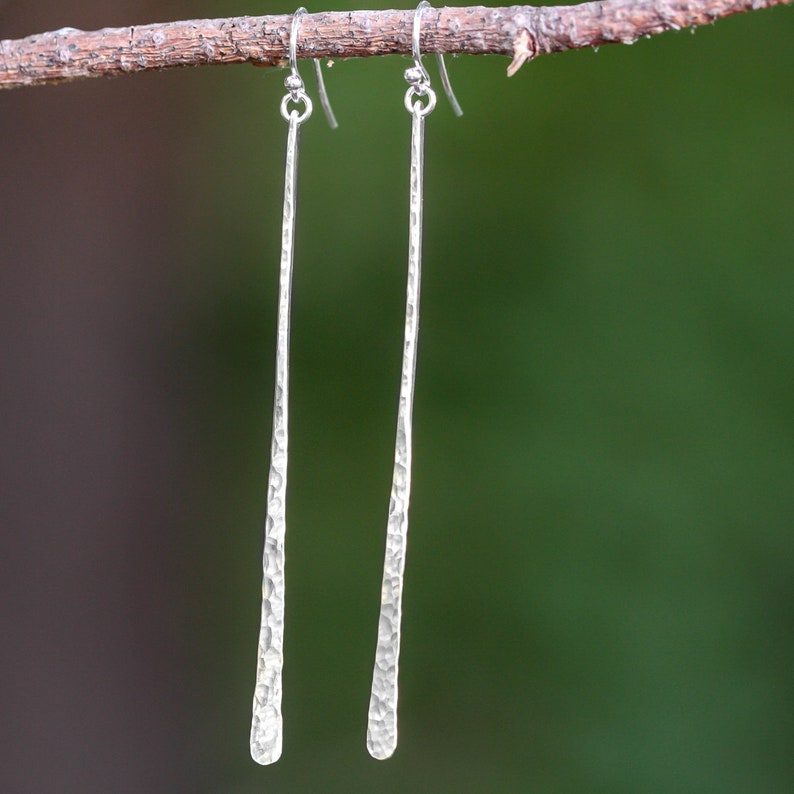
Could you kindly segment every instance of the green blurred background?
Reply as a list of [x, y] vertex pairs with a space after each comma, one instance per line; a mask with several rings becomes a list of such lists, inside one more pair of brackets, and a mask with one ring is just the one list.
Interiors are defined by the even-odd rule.
[[[302, 132], [292, 338], [284, 756], [275, 767], [259, 768], [247, 755], [258, 624], [262, 530], [272, 408], [279, 242], [286, 126], [278, 113], [284, 72], [250, 67], [203, 68], [0, 95], [6, 149], [17, 164], [6, 190], [34, 216], [22, 240], [57, 237], [50, 252], [29, 255], [41, 265], [41, 281], [14, 287], [19, 315], [42, 320], [26, 344], [41, 351], [62, 334], [50, 321], [64, 289], [79, 296], [80, 315], [104, 314], [113, 371], [135, 393], [133, 430], [107, 436], [116, 478], [97, 483], [110, 464], [71, 439], [50, 463], [74, 501], [112, 500], [100, 522], [104, 558], [91, 537], [79, 548], [84, 573], [40, 568], [41, 546], [71, 537], [97, 513], [57, 504], [57, 531], [45, 538], [29, 510], [47, 500], [52, 480], [6, 462], [24, 487], [6, 487], [3, 525], [8, 587], [4, 659], [10, 708], [5, 791], [295, 792], [776, 793], [794, 789], [794, 95], [794, 11], [785, 6], [638, 43], [539, 58], [507, 81], [505, 57], [448, 58], [451, 79], [466, 114], [457, 120], [442, 97], [427, 121], [424, 268], [415, 419], [413, 484], [400, 682], [400, 746], [388, 763], [371, 761], [364, 744], [392, 463], [405, 291], [410, 119], [403, 106], [405, 58], [337, 61], [325, 77], [341, 128], [331, 132], [318, 110]], [[179, 1], [77, 12], [7, 7], [0, 16], [6, 38], [63, 26], [94, 27], [189, 17], [290, 12], [271, 3]], [[26, 357], [7, 386], [31, 423], [13, 435], [25, 449], [46, 414], [51, 445], [63, 428], [44, 405], [30, 409], [30, 390], [55, 388], [43, 363], [32, 386]], [[58, 180], [89, 170], [95, 207], [60, 224], [41, 202]], [[91, 401], [105, 401], [109, 428], [119, 407], [87, 375], [107, 360], [102, 352], [65, 380], [82, 383], [72, 426], [94, 427]], [[101, 251], [87, 278], [77, 236], [95, 251], [111, 212], [135, 213], [134, 237]], [[59, 653], [27, 632], [67, 631], [52, 612], [69, 587], [84, 634]], [[80, 683], [100, 711], [43, 696], [34, 680], [69, 691]], [[60, 134], [75, 142], [69, 174], [54, 173]], [[35, 193], [29, 182], [46, 149], [51, 160]], [[115, 284], [116, 253], [130, 258], [126, 282]], [[86, 350], [101, 346], [102, 328], [81, 335]], [[111, 499], [132, 469], [144, 479]], [[118, 635], [105, 632], [120, 611], [129, 626]], [[91, 630], [91, 603], [110, 604]], [[109, 558], [127, 574], [97, 575]], [[38, 114], [36, 124], [12, 124], [15, 113]], [[5, 250], [4, 279], [19, 265]], [[80, 745], [56, 762], [61, 741]], [[4, 335], [20, 333], [6, 312]]]

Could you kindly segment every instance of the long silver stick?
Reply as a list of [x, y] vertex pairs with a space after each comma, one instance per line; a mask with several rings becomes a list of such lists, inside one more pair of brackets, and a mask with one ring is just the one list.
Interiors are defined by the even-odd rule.
[[[289, 343], [297, 181], [298, 149], [300, 126], [312, 113], [312, 105], [297, 67], [297, 42], [300, 20], [308, 11], [300, 6], [293, 15], [289, 44], [290, 73], [285, 80], [286, 95], [282, 99], [280, 113], [289, 124], [286, 158], [279, 292], [276, 373], [270, 470], [269, 474], [263, 564], [262, 603], [250, 744], [251, 755], [259, 764], [272, 764], [280, 758], [282, 751], [283, 719], [281, 710], [285, 600], [285, 547], [288, 444]], [[319, 63], [315, 61], [315, 69], [323, 107], [332, 129], [337, 125], [327, 97]], [[289, 108], [290, 103], [304, 106], [302, 112]]]
[[[290, 309], [295, 225], [295, 209], [299, 127], [311, 112], [311, 102], [301, 86], [285, 96], [281, 106], [282, 114], [289, 122], [286, 161], [280, 270], [276, 370], [271, 457], [269, 474], [263, 564], [262, 605], [250, 745], [252, 758], [260, 764], [271, 764], [278, 760], [282, 751], [282, 684], [285, 594], [284, 551], [286, 522], [285, 517], [287, 482]], [[305, 110], [300, 114], [294, 109], [287, 115], [287, 104], [290, 100], [305, 103]]]
[[410, 194], [409, 255], [404, 344], [393, 475], [387, 526], [387, 535], [376, 654], [368, 716], [367, 747], [371, 756], [381, 760], [392, 756], [397, 744], [397, 721], [398, 675], [403, 582], [406, 550], [411, 479], [412, 434], [412, 418], [416, 362], [421, 272], [424, 124], [424, 116], [433, 109], [431, 104], [423, 106], [418, 102], [410, 108], [412, 115]]

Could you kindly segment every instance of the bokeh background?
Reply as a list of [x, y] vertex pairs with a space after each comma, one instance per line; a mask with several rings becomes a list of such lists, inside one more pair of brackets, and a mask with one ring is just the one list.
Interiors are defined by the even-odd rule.
[[[0, 94], [0, 727], [0, 788], [4, 793], [527, 792], [542, 794], [789, 793], [794, 785], [794, 70], [794, 9], [783, 7], [625, 46], [543, 57], [507, 81], [505, 57], [467, 57], [447, 61], [465, 116], [456, 119], [442, 97], [427, 125], [425, 261], [415, 423], [415, 465], [405, 604], [399, 750], [386, 764], [369, 759], [364, 742], [394, 441], [406, 270], [409, 118], [403, 107], [403, 57], [337, 62], [325, 78], [341, 127], [331, 132], [319, 112], [303, 127], [293, 325], [284, 756], [274, 768], [260, 768], [247, 755], [259, 609], [262, 526], [270, 437], [285, 125], [278, 113], [284, 72], [247, 66], [182, 70]], [[0, 5], [0, 37], [12, 38], [68, 25], [85, 29], [183, 18], [290, 12], [293, 8], [248, 0], [8, 2]]]

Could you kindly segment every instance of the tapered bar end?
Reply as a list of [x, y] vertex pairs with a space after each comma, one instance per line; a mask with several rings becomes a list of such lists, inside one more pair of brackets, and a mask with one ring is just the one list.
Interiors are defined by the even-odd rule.
[[269, 765], [274, 763], [280, 759], [282, 752], [282, 745], [280, 733], [277, 740], [271, 743], [264, 743], [252, 738], [250, 747], [252, 759], [257, 763], [261, 765]]

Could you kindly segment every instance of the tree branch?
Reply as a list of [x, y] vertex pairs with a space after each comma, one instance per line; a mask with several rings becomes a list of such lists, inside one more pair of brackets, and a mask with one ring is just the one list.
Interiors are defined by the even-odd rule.
[[[71, 28], [0, 42], [0, 89], [43, 84], [82, 78], [117, 75], [146, 70], [210, 64], [251, 63], [262, 67], [283, 64], [287, 51], [291, 16], [280, 15], [172, 22], [86, 32]], [[710, 23], [721, 17], [788, 3], [794, 0], [605, 0], [572, 6], [534, 6], [442, 8], [424, 12], [421, 41], [422, 52], [512, 55], [508, 74], [513, 74], [525, 62], [542, 54], [613, 43], [631, 43], [641, 37]], [[347, 58], [410, 53], [413, 10], [330, 12], [305, 15], [300, 26], [298, 58]]]

